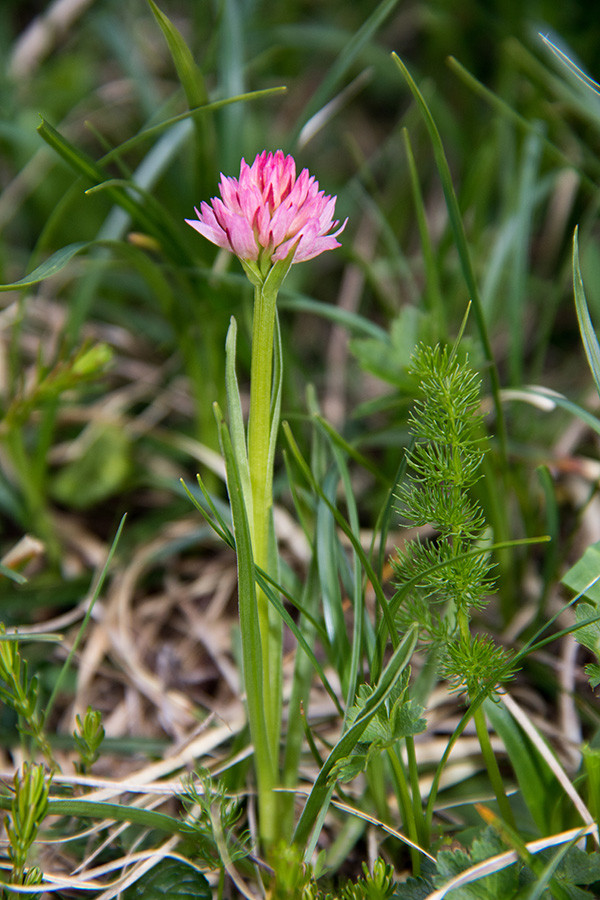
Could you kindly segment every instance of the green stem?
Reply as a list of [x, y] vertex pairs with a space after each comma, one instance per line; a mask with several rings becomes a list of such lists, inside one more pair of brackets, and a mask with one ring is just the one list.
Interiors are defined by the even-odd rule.
[[511, 807], [505, 792], [502, 778], [491, 743], [483, 709], [480, 707], [474, 712], [473, 717], [479, 742], [486, 767], [497, 801], [501, 816], [510, 827], [516, 830], [516, 826]]
[[[402, 817], [403, 824], [411, 841], [419, 845], [419, 838], [408, 786], [403, 766], [398, 753], [391, 747], [387, 752], [392, 768], [398, 804]], [[420, 853], [411, 846], [410, 850], [413, 873], [416, 877], [420, 874], [421, 866]]]
[[417, 760], [416, 755], [414, 737], [409, 735], [405, 739], [407, 754], [409, 776], [411, 788], [413, 813], [415, 821], [419, 844], [427, 849], [426, 843], [427, 837], [427, 832], [420, 790]]
[[[272, 435], [276, 434], [279, 423], [273, 419], [278, 414], [272, 405], [274, 340], [277, 292], [266, 290], [264, 285], [257, 285], [255, 289], [252, 348], [249, 422], [248, 427], [248, 462], [252, 500], [252, 513], [250, 525], [254, 565], [276, 576], [276, 556], [272, 531], [272, 502], [273, 464]], [[281, 704], [282, 632], [281, 619], [262, 590], [257, 585], [257, 606], [262, 654], [264, 716], [272, 766], [271, 785], [260, 788], [259, 804], [261, 808], [261, 832], [265, 841], [270, 842], [277, 832], [277, 808], [272, 791], [278, 780], [278, 761], [281, 724]]]

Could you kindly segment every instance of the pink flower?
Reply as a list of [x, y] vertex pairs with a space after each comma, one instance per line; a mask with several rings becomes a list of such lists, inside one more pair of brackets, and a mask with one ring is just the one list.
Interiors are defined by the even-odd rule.
[[202, 201], [200, 211], [194, 209], [198, 218], [185, 221], [213, 243], [234, 253], [244, 262], [258, 262], [264, 272], [264, 263], [275, 263], [286, 259], [296, 244], [292, 263], [305, 261], [340, 245], [336, 238], [343, 230], [347, 221], [334, 231], [339, 222], [333, 219], [336, 197], [326, 196], [313, 176], [304, 168], [297, 179], [294, 158], [278, 149], [275, 154], [265, 151], [258, 155], [250, 167], [242, 158], [239, 179], [222, 175], [219, 188], [222, 199], [213, 198], [210, 204]]

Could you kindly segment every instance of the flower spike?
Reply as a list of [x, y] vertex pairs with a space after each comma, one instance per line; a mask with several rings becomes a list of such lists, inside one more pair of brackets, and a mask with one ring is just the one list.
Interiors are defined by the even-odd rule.
[[201, 202], [200, 210], [195, 209], [197, 219], [186, 219], [187, 223], [213, 243], [234, 253], [241, 261], [258, 263], [262, 273], [269, 266], [286, 259], [295, 246], [292, 263], [305, 261], [341, 245], [336, 239], [345, 227], [347, 220], [339, 227], [339, 221], [334, 219], [336, 197], [326, 196], [315, 179], [305, 168], [296, 179], [296, 166], [293, 157], [278, 150], [274, 154], [265, 150], [257, 156], [250, 167], [242, 158], [239, 179], [222, 175], [219, 187], [221, 198], [213, 198], [211, 203]]

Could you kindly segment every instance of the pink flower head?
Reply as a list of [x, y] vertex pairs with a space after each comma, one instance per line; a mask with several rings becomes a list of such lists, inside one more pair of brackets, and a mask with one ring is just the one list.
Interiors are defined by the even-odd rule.
[[334, 231], [339, 222], [333, 219], [336, 197], [326, 196], [313, 176], [305, 168], [296, 179], [296, 166], [292, 155], [285, 156], [280, 149], [274, 154], [265, 150], [257, 156], [250, 167], [242, 158], [239, 179], [222, 175], [219, 188], [222, 199], [213, 198], [210, 204], [202, 201], [200, 211], [195, 209], [198, 218], [185, 221], [213, 243], [234, 253], [243, 261], [258, 263], [264, 272], [264, 266], [284, 260], [296, 245], [292, 263], [302, 262], [341, 245], [335, 238], [343, 231], [347, 220]]

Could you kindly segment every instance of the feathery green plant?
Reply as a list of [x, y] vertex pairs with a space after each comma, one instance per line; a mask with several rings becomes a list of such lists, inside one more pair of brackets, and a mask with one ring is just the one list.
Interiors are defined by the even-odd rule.
[[[411, 371], [419, 381], [422, 394], [408, 420], [415, 443], [409, 453], [409, 476], [398, 492], [398, 510], [414, 525], [432, 527], [436, 535], [426, 542], [418, 538], [408, 542], [393, 562], [401, 601], [398, 617], [401, 628], [417, 621], [421, 638], [430, 648], [430, 656], [439, 658], [439, 672], [455, 690], [466, 690], [472, 700], [482, 688], [491, 691], [511, 674], [506, 652], [488, 637], [471, 634], [471, 611], [483, 609], [493, 588], [492, 567], [483, 511], [471, 492], [479, 477], [486, 448], [480, 409], [480, 379], [467, 363], [458, 359], [458, 342], [452, 349], [419, 345], [413, 356]], [[484, 759], [503, 817], [512, 824], [513, 818], [490, 742], [483, 712], [478, 705], [473, 715]]]
[[[47, 813], [49, 796], [50, 780], [43, 765], [25, 762], [21, 771], [16, 772], [13, 781], [13, 797], [10, 811], [7, 815], [5, 825], [8, 841], [8, 856], [12, 866], [10, 881], [17, 885], [33, 885], [41, 882], [41, 871], [36, 867], [27, 867], [29, 854], [37, 836], [40, 825]], [[6, 896], [19, 896], [14, 892], [6, 891]]]
[[75, 743], [80, 759], [76, 765], [77, 771], [83, 774], [88, 774], [92, 766], [100, 756], [101, 746], [105, 736], [101, 712], [88, 707], [82, 721], [80, 714], [75, 715], [77, 727], [73, 734]]
[[14, 710], [18, 717], [18, 728], [23, 736], [30, 736], [36, 746], [40, 749], [51, 768], [55, 768], [55, 762], [45, 730], [45, 718], [40, 708], [38, 692], [38, 680], [36, 676], [29, 678], [27, 662], [22, 657], [18, 641], [14, 635], [7, 635], [4, 625], [0, 622], [0, 697]]

